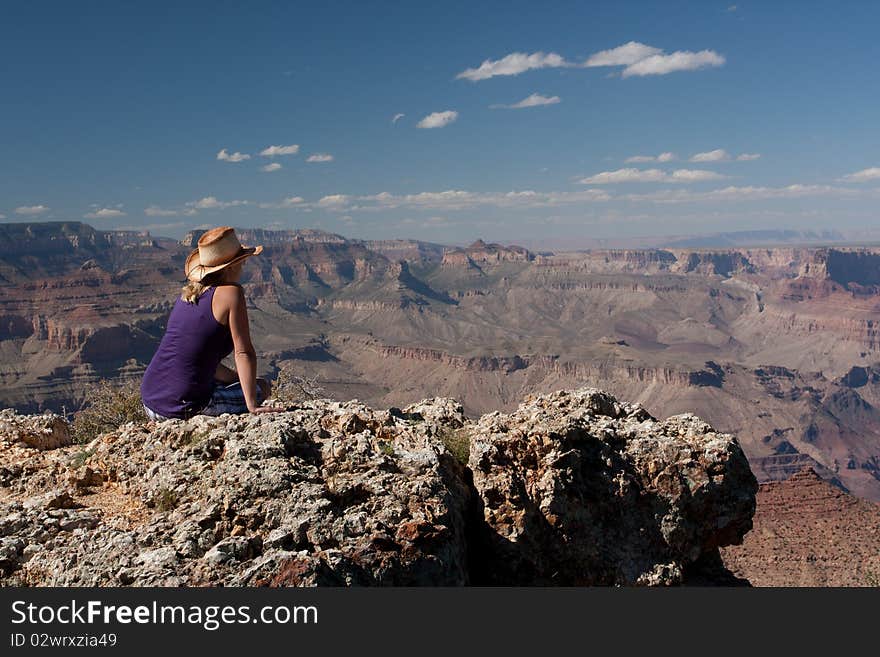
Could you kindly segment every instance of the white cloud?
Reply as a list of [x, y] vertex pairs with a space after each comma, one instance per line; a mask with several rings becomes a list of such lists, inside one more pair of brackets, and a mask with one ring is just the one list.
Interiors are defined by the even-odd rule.
[[[507, 209], [556, 208], [564, 205], [622, 203], [682, 204], [687, 203], [734, 202], [774, 199], [794, 199], [810, 197], [849, 198], [880, 198], [880, 189], [857, 189], [824, 185], [793, 184], [784, 187], [732, 186], [704, 191], [694, 191], [688, 188], [664, 189], [648, 193], [630, 193], [614, 194], [603, 188], [588, 188], [576, 191], [551, 191], [517, 190], [505, 192], [480, 192], [454, 189], [397, 195], [386, 191], [371, 195], [355, 196], [336, 194], [326, 196], [315, 202], [307, 202], [300, 196], [289, 197], [278, 203], [260, 203], [261, 208], [295, 208], [302, 213], [318, 209], [348, 213], [361, 212], [386, 212], [397, 208], [436, 213], [466, 211], [478, 207], [490, 206]], [[638, 175], [618, 176], [616, 182], [645, 181], [667, 183], [686, 183], [726, 178], [712, 171], [682, 169], [666, 172], [657, 169], [640, 171], [634, 168]], [[606, 182], [615, 177], [606, 176], [599, 180]], [[603, 172], [610, 175], [618, 172]]]
[[661, 49], [634, 41], [630, 41], [620, 46], [594, 53], [581, 64], [576, 64], [555, 53], [534, 52], [530, 54], [519, 52], [512, 53], [498, 60], [485, 59], [479, 67], [467, 69], [457, 75], [455, 79], [483, 80], [498, 76], [518, 75], [529, 70], [580, 66], [585, 68], [620, 66], [625, 67], [621, 77], [656, 75], [663, 75], [677, 71], [693, 70], [724, 65], [726, 60], [723, 55], [708, 49], [697, 52], [685, 51], [677, 51], [667, 54]]
[[229, 154], [225, 148], [217, 152], [216, 159], [218, 160], [236, 163], [250, 159], [251, 155], [236, 152]]
[[304, 202], [304, 198], [297, 196], [285, 197], [280, 203], [260, 203], [259, 207], [263, 209], [283, 209], [301, 206]]
[[300, 148], [298, 144], [291, 144], [293, 145], [281, 146], [273, 145], [261, 150], [260, 155], [264, 157], [272, 157], [286, 155], [293, 155], [298, 153]]
[[101, 208], [99, 210], [85, 214], [83, 218], [94, 219], [101, 219], [116, 218], [126, 216], [126, 213], [120, 210], [111, 208]]
[[578, 181], [583, 184], [610, 184], [636, 182], [665, 182], [667, 178], [667, 174], [663, 171], [658, 169], [647, 169], [626, 168], [618, 170], [601, 172]]
[[281, 164], [273, 162], [264, 166], [260, 167], [260, 170], [264, 172], [271, 172], [276, 171], [282, 168]]
[[712, 50], [703, 50], [698, 52], [682, 51], [677, 51], [670, 54], [657, 54], [638, 61], [627, 66], [622, 73], [622, 77], [657, 75], [663, 75], [677, 71], [696, 70], [708, 67], [715, 67], [723, 65], [726, 60], [723, 56]]
[[151, 205], [144, 209], [144, 214], [151, 217], [156, 216], [176, 216], [181, 213], [177, 210], [169, 209], [164, 209], [155, 205]]
[[0, 213], [0, 220], [5, 219], [8, 217], [4, 214]]
[[429, 129], [436, 128], [441, 128], [453, 122], [458, 118], [458, 111], [447, 110], [449, 111], [435, 112], [426, 116], [417, 124], [417, 128]]
[[530, 54], [516, 52], [508, 55], [499, 60], [486, 60], [477, 68], [468, 69], [458, 74], [455, 79], [467, 79], [473, 81], [483, 80], [498, 76], [518, 75], [529, 70], [545, 68], [553, 68], [573, 66], [558, 54], [538, 52]]
[[585, 67], [620, 66], [628, 66], [636, 63], [650, 56], [660, 55], [663, 51], [661, 49], [649, 46], [637, 42], [631, 41], [623, 45], [612, 49], [598, 52], [589, 57], [584, 64]]
[[350, 199], [349, 195], [339, 194], [325, 196], [320, 199], [317, 204], [320, 207], [337, 207], [346, 205]]
[[841, 178], [842, 181], [860, 183], [880, 179], [880, 167], [871, 167], [852, 173], [846, 175]]
[[439, 209], [454, 211], [481, 206], [493, 206], [506, 208], [527, 207], [544, 207], [569, 203], [592, 202], [602, 202], [611, 199], [610, 195], [603, 190], [589, 189], [575, 192], [538, 192], [530, 190], [503, 192], [474, 192], [463, 190], [447, 190], [439, 192], [422, 192], [414, 194], [396, 195], [386, 192], [356, 198], [362, 204], [351, 209], [366, 211], [394, 208]]
[[333, 156], [329, 154], [316, 153], [309, 156], [305, 162], [316, 163], [330, 162], [334, 160]]
[[656, 156], [638, 155], [626, 158], [625, 163], [632, 163], [659, 162], [663, 163], [672, 161], [676, 159], [675, 153], [669, 152], [665, 152]]
[[703, 50], [698, 52], [684, 51], [676, 51], [666, 55], [662, 49], [631, 41], [615, 48], [598, 52], [589, 57], [584, 63], [583, 67], [618, 66], [625, 66], [622, 77], [654, 75], [664, 75], [675, 71], [694, 70], [712, 66], [722, 66], [725, 62], [725, 57], [712, 50]]
[[49, 207], [41, 205], [34, 206], [25, 206], [17, 207], [14, 212], [17, 214], [22, 215], [30, 216], [39, 215], [49, 211], [50, 209]]
[[670, 182], [680, 182], [684, 183], [691, 182], [700, 182], [710, 180], [716, 180], [728, 177], [715, 172], [703, 170], [679, 169], [672, 172]]
[[706, 162], [727, 161], [731, 159], [730, 155], [723, 149], [716, 149], [714, 150], [695, 154], [690, 159], [691, 162]]
[[517, 109], [541, 106], [557, 104], [561, 102], [560, 97], [556, 96], [547, 97], [537, 93], [534, 93], [526, 98], [513, 104], [507, 105], [502, 104], [496, 105], [491, 105], [490, 108], [511, 109]]
[[[186, 205], [192, 210], [219, 209], [224, 209], [238, 206], [247, 205], [248, 201], [239, 200], [227, 201], [219, 201], [216, 197], [208, 196], [197, 201], [189, 202]], [[194, 212], [189, 213], [194, 215]]]
[[702, 192], [695, 192], [688, 190], [665, 190], [647, 194], [629, 195], [617, 198], [633, 201], [646, 201], [662, 203], [702, 202], [711, 201], [743, 201], [799, 198], [817, 196], [853, 196], [853, 190], [825, 185], [813, 185], [793, 184], [788, 186], [775, 188], [754, 186], [745, 186], [741, 187], [733, 186]]
[[406, 116], [405, 115], [404, 113], [396, 113], [392, 119], [392, 124], [396, 124], [396, 122]]
[[690, 159], [691, 162], [710, 162], [729, 161], [734, 159], [737, 161], [753, 161], [760, 158], [762, 154], [756, 153], [742, 153], [734, 158], [730, 153], [723, 149], [716, 149], [714, 150], [695, 154]]
[[720, 179], [726, 177], [714, 172], [702, 170], [679, 169], [670, 173], [657, 169], [625, 168], [613, 171], [607, 171], [579, 180], [580, 184], [613, 184], [643, 182], [679, 183], [697, 182]]

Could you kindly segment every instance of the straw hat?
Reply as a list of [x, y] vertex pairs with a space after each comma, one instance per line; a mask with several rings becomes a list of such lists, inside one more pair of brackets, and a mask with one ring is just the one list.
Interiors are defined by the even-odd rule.
[[262, 252], [263, 246], [247, 247], [241, 245], [232, 227], [216, 227], [205, 232], [198, 240], [198, 247], [187, 258], [185, 264], [185, 271], [188, 281], [200, 282], [206, 275], [220, 270], [239, 261]]

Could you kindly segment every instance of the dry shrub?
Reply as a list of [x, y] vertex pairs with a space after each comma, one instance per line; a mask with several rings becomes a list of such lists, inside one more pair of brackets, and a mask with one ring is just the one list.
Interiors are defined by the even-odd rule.
[[163, 487], [157, 491], [157, 493], [153, 501], [155, 507], [160, 511], [165, 512], [170, 511], [177, 507], [180, 501], [178, 494], [174, 491], [168, 488]]
[[89, 387], [86, 391], [82, 407], [75, 413], [72, 427], [75, 440], [80, 443], [87, 443], [103, 433], [114, 430], [129, 422], [144, 422], [148, 420], [140, 397], [139, 378], [112, 382], [104, 380]]
[[296, 374], [290, 364], [282, 366], [272, 386], [272, 396], [283, 405], [295, 404], [304, 401], [322, 398], [326, 397], [326, 390], [318, 384], [316, 377], [307, 377]]
[[445, 427], [439, 431], [438, 437], [450, 453], [463, 465], [467, 465], [469, 461], [470, 443], [470, 436], [468, 430], [463, 427], [454, 429]]

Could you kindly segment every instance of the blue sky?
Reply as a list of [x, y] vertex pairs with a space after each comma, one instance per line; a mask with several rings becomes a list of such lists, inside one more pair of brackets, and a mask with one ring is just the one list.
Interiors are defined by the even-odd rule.
[[133, 227], [176, 237], [192, 227], [223, 224], [275, 228], [314, 227], [362, 238], [410, 237], [443, 242], [569, 240], [765, 228], [876, 228], [880, 191], [880, 134], [877, 122], [880, 6], [873, 3], [556, 2], [442, 3], [34, 2], [4, 4], [0, 33], [0, 144], [0, 221], [81, 219], [101, 228]]

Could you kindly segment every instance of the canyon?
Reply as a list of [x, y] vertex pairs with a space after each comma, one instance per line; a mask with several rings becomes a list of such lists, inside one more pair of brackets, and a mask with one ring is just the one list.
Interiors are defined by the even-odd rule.
[[[316, 230], [280, 231], [240, 229], [243, 244], [264, 244], [265, 251], [246, 265], [244, 283], [261, 373], [273, 378], [283, 366], [317, 380], [331, 398], [365, 402], [377, 408], [402, 407], [433, 396], [456, 398], [470, 419], [493, 411], [512, 412], [525, 395], [590, 385], [639, 404], [658, 419], [693, 411], [721, 432], [736, 435], [759, 482], [783, 481], [807, 467], [839, 490], [880, 502], [880, 248], [851, 246], [686, 247], [533, 252], [521, 247], [478, 241], [464, 248], [409, 240], [361, 241]], [[82, 406], [91, 384], [102, 379], [137, 380], [162, 336], [165, 320], [182, 282], [183, 261], [197, 240], [198, 231], [179, 241], [139, 232], [101, 231], [77, 222], [0, 224], [0, 406], [27, 412], [50, 410], [69, 413]]]

